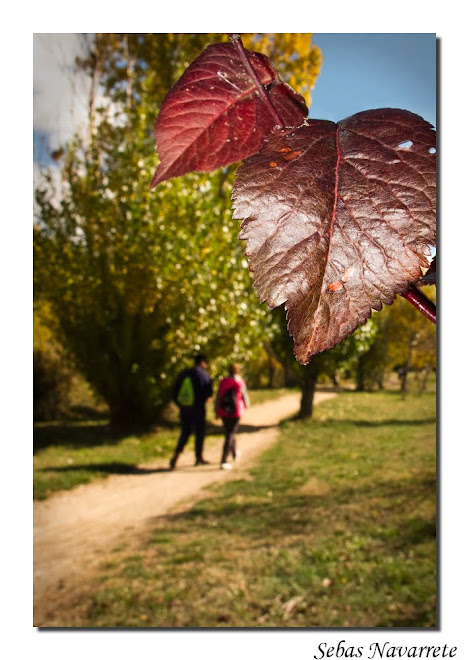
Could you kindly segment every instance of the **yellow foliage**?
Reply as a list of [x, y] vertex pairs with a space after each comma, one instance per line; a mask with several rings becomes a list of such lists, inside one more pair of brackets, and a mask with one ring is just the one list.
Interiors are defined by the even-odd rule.
[[[397, 296], [393, 304], [379, 314], [387, 313], [389, 318], [388, 325], [388, 357], [391, 365], [408, 363], [412, 368], [421, 369], [426, 365], [436, 368], [436, 326], [425, 317], [404, 298]], [[431, 286], [421, 288], [428, 298], [435, 300], [436, 296], [436, 288]]]
[[[322, 63], [322, 54], [320, 48], [313, 43], [313, 33], [243, 33], [241, 37], [245, 48], [262, 53], [268, 57], [278, 71], [282, 80], [289, 83], [293, 89], [303, 95], [308, 106], [311, 104], [311, 91], [319, 74]], [[150, 65], [148, 77], [144, 87], [154, 98], [165, 93], [176, 81], [195, 58], [211, 43], [228, 41], [228, 34], [212, 33], [183, 34], [179, 33], [160, 33], [147, 36], [146, 45], [142, 47]], [[120, 41], [116, 34], [98, 33], [96, 37], [95, 52], [97, 59], [92, 65], [97, 66], [114, 52], [119, 51]], [[124, 58], [128, 57], [129, 52], [138, 52], [137, 42], [139, 34], [126, 35]]]
[[35, 303], [33, 313], [33, 347], [34, 351], [46, 351], [56, 344], [55, 332], [56, 330], [56, 320], [51, 309], [51, 305], [46, 301], [42, 301], [39, 303]]
[[268, 56], [284, 81], [288, 82], [293, 89], [303, 95], [309, 108], [312, 101], [311, 93], [321, 69], [322, 61], [322, 53], [319, 47], [313, 44], [313, 33], [264, 33], [260, 34], [242, 34], [243, 43], [246, 48], [260, 52]]

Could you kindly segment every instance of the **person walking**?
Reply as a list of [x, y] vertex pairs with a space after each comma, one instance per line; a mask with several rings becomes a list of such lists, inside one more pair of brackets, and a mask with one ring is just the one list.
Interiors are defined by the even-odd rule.
[[206, 428], [206, 402], [213, 394], [212, 381], [207, 371], [208, 360], [205, 354], [198, 354], [195, 359], [193, 366], [180, 372], [176, 379], [173, 392], [173, 400], [179, 408], [180, 416], [181, 432], [173, 455], [170, 461], [170, 469], [174, 469], [179, 456], [182, 452], [192, 432], [195, 433], [195, 466], [209, 464], [203, 457], [203, 450]]
[[229, 365], [228, 371], [229, 375], [221, 380], [219, 385], [215, 402], [215, 409], [216, 417], [222, 419], [225, 437], [222, 451], [221, 464], [221, 469], [228, 470], [232, 468], [232, 464], [227, 459], [231, 455], [234, 460], [240, 457], [240, 453], [236, 448], [236, 434], [238, 430], [240, 420], [245, 410], [250, 404], [249, 397], [245, 381], [241, 377], [239, 364], [234, 363]]

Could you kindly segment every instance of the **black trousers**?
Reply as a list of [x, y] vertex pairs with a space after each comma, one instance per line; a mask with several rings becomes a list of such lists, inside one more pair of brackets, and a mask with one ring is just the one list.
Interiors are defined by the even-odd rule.
[[235, 458], [236, 452], [236, 440], [235, 436], [239, 426], [240, 419], [239, 417], [233, 418], [227, 418], [223, 417], [222, 420], [224, 428], [225, 438], [223, 447], [221, 463], [226, 462], [229, 455], [231, 452], [232, 457]]
[[180, 413], [181, 433], [178, 440], [176, 451], [178, 453], [182, 452], [191, 434], [195, 432], [195, 453], [196, 459], [202, 458], [206, 426], [206, 413], [205, 408], [181, 408]]

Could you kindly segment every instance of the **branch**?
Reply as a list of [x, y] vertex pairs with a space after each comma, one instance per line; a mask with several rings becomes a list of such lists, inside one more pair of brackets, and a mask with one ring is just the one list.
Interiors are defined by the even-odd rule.
[[284, 127], [285, 125], [281, 118], [279, 116], [265, 88], [253, 67], [242, 42], [240, 34], [228, 34], [230, 40], [238, 52], [248, 72], [254, 81], [261, 97], [264, 101], [278, 126]]
[[436, 305], [421, 291], [412, 283], [407, 290], [407, 291], [400, 295], [405, 298], [423, 314], [434, 323], [436, 324]]

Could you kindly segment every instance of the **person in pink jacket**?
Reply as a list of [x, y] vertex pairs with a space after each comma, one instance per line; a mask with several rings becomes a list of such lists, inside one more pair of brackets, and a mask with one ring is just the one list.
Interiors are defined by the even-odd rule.
[[245, 381], [241, 377], [239, 364], [230, 364], [228, 369], [229, 375], [221, 380], [219, 386], [215, 402], [215, 409], [216, 417], [222, 419], [224, 428], [225, 438], [222, 452], [221, 465], [221, 469], [231, 469], [232, 465], [228, 460], [230, 453], [233, 459], [239, 458], [240, 452], [236, 450], [236, 435], [239, 425], [240, 420], [246, 407], [250, 405], [249, 398]]

